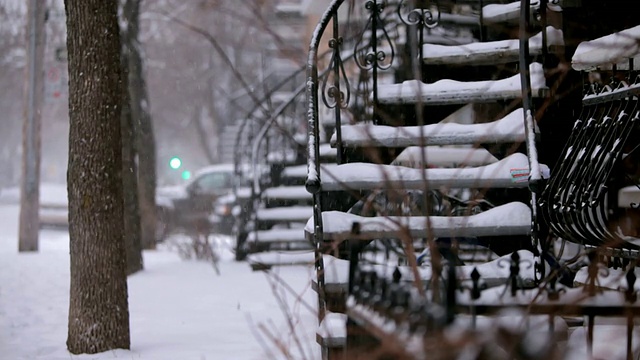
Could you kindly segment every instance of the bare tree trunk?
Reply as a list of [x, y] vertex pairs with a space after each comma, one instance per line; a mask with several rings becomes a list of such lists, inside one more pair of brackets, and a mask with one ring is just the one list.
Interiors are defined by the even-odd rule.
[[[202, 123], [203, 119], [203, 107], [196, 106], [194, 113], [194, 122], [200, 145], [201, 146], [209, 164], [213, 164], [217, 163], [216, 158], [212, 149], [212, 148], [216, 149], [215, 145], [210, 146], [208, 133]], [[211, 125], [215, 126], [215, 122]], [[209, 105], [208, 108], [212, 108]]]
[[123, 11], [127, 24], [129, 56], [128, 62], [129, 68], [129, 88], [131, 111], [134, 123], [135, 137], [135, 149], [138, 156], [138, 193], [140, 207], [142, 248], [147, 249], [155, 249], [157, 229], [155, 194], [157, 181], [156, 174], [156, 157], [155, 142], [151, 117], [149, 111], [149, 103], [146, 85], [143, 72], [143, 62], [141, 52], [141, 46], [139, 42], [139, 17], [141, 0], [125, 0]]
[[65, 0], [67, 23], [67, 45], [69, 57], [69, 111], [70, 122], [68, 178], [70, 254], [71, 272], [69, 318], [67, 345], [69, 351], [74, 354], [103, 352], [115, 348], [130, 348], [129, 316], [125, 250], [123, 235], [122, 145], [121, 140], [122, 82], [117, 0]]
[[129, 35], [126, 27], [121, 30], [122, 51], [121, 60], [122, 75], [127, 81], [123, 81], [123, 102], [121, 119], [123, 176], [124, 234], [127, 257], [127, 276], [143, 269], [143, 264], [141, 238], [141, 229], [138, 190], [137, 166], [135, 160], [135, 151], [134, 147], [135, 135], [132, 114], [131, 114], [129, 90], [128, 89], [128, 58], [129, 50], [127, 45], [130, 43]]
[[28, 7], [28, 43], [26, 74], [24, 123], [23, 132], [23, 141], [21, 199], [19, 229], [19, 252], [38, 251], [39, 219], [39, 193], [41, 150], [41, 113], [44, 97], [44, 82], [43, 75], [45, 40], [44, 26], [45, 22], [45, 4], [36, 0], [31, 0]]

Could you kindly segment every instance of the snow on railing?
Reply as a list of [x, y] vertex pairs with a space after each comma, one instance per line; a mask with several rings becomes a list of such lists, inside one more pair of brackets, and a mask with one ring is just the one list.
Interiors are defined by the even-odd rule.
[[344, 0], [333, 0], [328, 8], [322, 16], [312, 35], [309, 50], [307, 65], [307, 76], [306, 87], [308, 131], [309, 136], [308, 141], [307, 153], [308, 163], [308, 173], [306, 183], [307, 189], [312, 193], [319, 191], [319, 150], [317, 144], [319, 135], [318, 122], [318, 70], [317, 66], [318, 58], [318, 51], [321, 38], [330, 21]]

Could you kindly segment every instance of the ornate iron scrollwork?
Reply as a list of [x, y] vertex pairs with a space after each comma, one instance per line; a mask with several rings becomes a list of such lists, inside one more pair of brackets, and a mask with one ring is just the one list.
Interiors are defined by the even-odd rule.
[[521, 259], [518, 252], [514, 252], [509, 258], [503, 258], [499, 260], [497, 264], [499, 268], [509, 268], [509, 277], [505, 289], [505, 293], [509, 288], [512, 297], [516, 295], [518, 289], [523, 288], [524, 284], [524, 280], [520, 275], [521, 265], [525, 265], [525, 269], [530, 269], [535, 265], [528, 259]]
[[[355, 61], [358, 67], [363, 70], [370, 70], [374, 69], [386, 70], [390, 68], [395, 57], [395, 52], [392, 40], [385, 26], [381, 15], [386, 7], [386, 0], [370, 0], [365, 3], [365, 8], [371, 13], [365, 27], [361, 33], [355, 47]], [[384, 47], [383, 44], [387, 44], [388, 48]]]
[[[402, 22], [407, 25], [420, 25], [429, 28], [434, 28], [438, 26], [440, 21], [440, 11], [437, 10], [435, 17], [430, 3], [431, 2], [410, 0], [401, 0], [397, 8], [397, 12]], [[439, 5], [437, 0], [435, 4], [436, 9], [439, 9]]]
[[[334, 50], [329, 65], [329, 69], [323, 78], [322, 83], [322, 96], [323, 102], [327, 107], [332, 109], [338, 107], [344, 109], [348, 106], [350, 99], [350, 85], [344, 67], [344, 63], [340, 53], [340, 48], [343, 43], [342, 37], [329, 39], [329, 47]], [[333, 84], [328, 86], [328, 83], [333, 79]]]

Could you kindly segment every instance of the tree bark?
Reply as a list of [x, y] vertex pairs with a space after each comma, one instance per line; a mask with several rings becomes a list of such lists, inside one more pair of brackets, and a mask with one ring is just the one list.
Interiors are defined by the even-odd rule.
[[[202, 123], [203, 113], [203, 107], [196, 106], [194, 112], [193, 119], [198, 137], [198, 140], [205, 156], [209, 164], [213, 164], [217, 163], [214, 153], [211, 149], [217, 147], [215, 145], [210, 146], [209, 141], [209, 136], [207, 131]], [[215, 121], [213, 125], [215, 126]]]
[[129, 92], [129, 72], [128, 67], [130, 50], [132, 46], [132, 40], [128, 25], [131, 20], [131, 15], [127, 11], [130, 0], [126, 0], [122, 8], [123, 26], [120, 33], [122, 45], [121, 63], [123, 80], [123, 103], [121, 120], [122, 130], [122, 145], [124, 208], [124, 232], [127, 257], [127, 276], [143, 269], [142, 245], [141, 240], [141, 222], [138, 191], [138, 173], [136, 161], [135, 141], [135, 129], [130, 105], [131, 99]]
[[70, 262], [71, 269], [69, 319], [67, 346], [72, 354], [103, 352], [115, 348], [130, 349], [129, 313], [127, 297], [126, 262], [123, 231], [122, 146], [121, 140], [122, 82], [117, 0], [64, 0], [67, 19], [67, 45], [69, 57], [69, 114], [70, 120], [68, 180], [69, 212]]
[[142, 248], [147, 249], [155, 249], [157, 231], [155, 193], [157, 183], [156, 166], [156, 153], [152, 122], [149, 110], [149, 103], [146, 85], [143, 72], [143, 62], [141, 52], [141, 46], [139, 42], [139, 17], [141, 0], [126, 0], [124, 6], [123, 13], [126, 17], [130, 43], [128, 56], [129, 88], [131, 111], [134, 123], [135, 137], [135, 149], [138, 156], [138, 191], [141, 220], [141, 230]]

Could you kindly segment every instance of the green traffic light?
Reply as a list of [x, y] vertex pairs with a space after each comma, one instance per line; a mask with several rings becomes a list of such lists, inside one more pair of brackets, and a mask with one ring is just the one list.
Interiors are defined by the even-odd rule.
[[169, 166], [173, 169], [177, 169], [181, 167], [182, 163], [181, 159], [177, 157], [172, 157], [169, 162]]
[[186, 180], [190, 179], [191, 175], [191, 172], [186, 170], [182, 172], [182, 179]]

